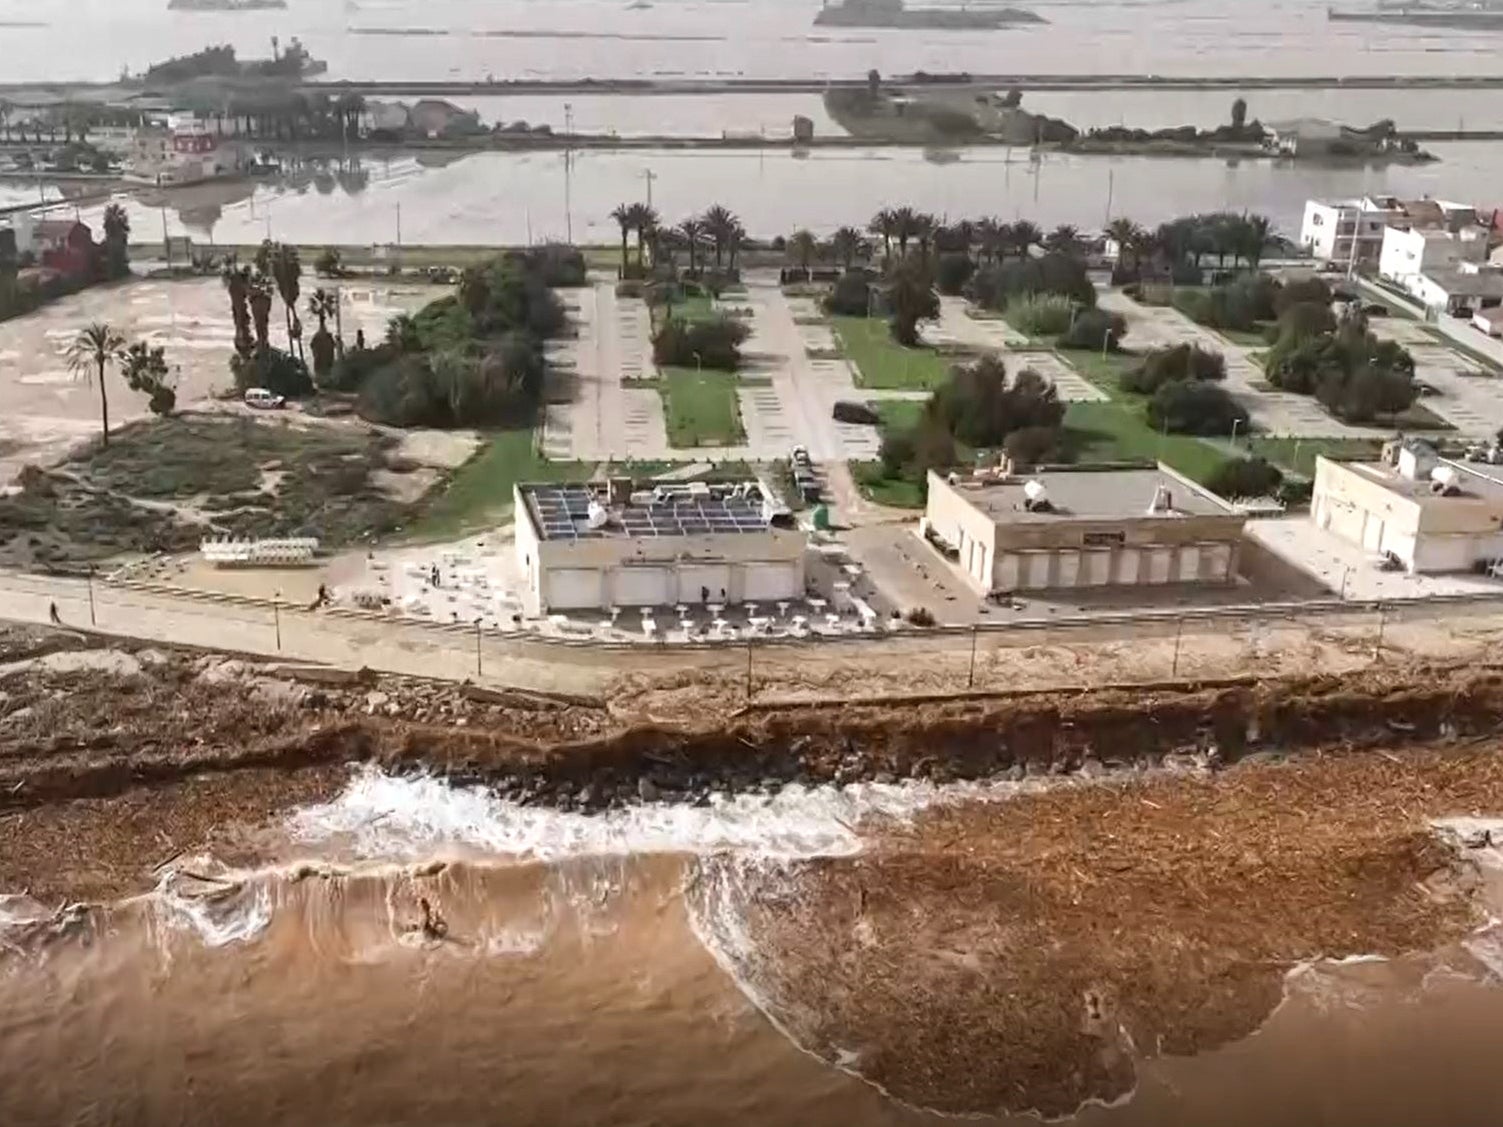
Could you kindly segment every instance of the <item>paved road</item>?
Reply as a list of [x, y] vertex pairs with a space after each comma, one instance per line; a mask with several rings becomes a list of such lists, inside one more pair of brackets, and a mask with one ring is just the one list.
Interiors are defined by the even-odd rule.
[[562, 644], [396, 620], [93, 583], [78, 580], [0, 571], [0, 619], [44, 625], [54, 604], [64, 623], [114, 636], [415, 676], [574, 694], [671, 692], [709, 680], [714, 703], [733, 708], [742, 700], [749, 658], [757, 694], [824, 698], [964, 690], [975, 662], [975, 688], [1005, 690], [1158, 680], [1177, 673], [1210, 676], [1354, 670], [1396, 650], [1436, 660], [1488, 660], [1503, 641], [1503, 601], [1415, 604], [1380, 614], [1366, 607], [1347, 607], [1319, 616], [1308, 607], [1219, 610], [1214, 616], [1182, 622], [1172, 615], [1112, 616], [1013, 623], [1005, 630], [980, 634], [916, 632], [843, 641], [713, 646]]

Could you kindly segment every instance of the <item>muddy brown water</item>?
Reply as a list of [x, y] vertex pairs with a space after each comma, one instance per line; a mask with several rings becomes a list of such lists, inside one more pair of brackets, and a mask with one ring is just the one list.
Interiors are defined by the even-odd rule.
[[[859, 927], [840, 937], [855, 971], [790, 1001], [777, 989], [785, 969], [759, 957], [748, 906], [798, 902], [809, 860], [738, 851], [573, 857], [547, 862], [471, 861], [340, 874], [277, 871], [230, 885], [184, 878], [177, 891], [82, 914], [72, 927], [10, 930], [0, 954], [0, 1104], [5, 1124], [618, 1124], [622, 1125], [795, 1124], [909, 1125], [947, 1119], [889, 1096], [860, 1077], [873, 1052], [855, 1027], [805, 1051], [797, 1042], [813, 1013], [839, 990], [861, 988]], [[1139, 1127], [1181, 1124], [1496, 1125], [1503, 1095], [1495, 1054], [1503, 1039], [1503, 991], [1496, 986], [1503, 945], [1490, 932], [1438, 951], [1390, 961], [1320, 963], [1294, 971], [1258, 1032], [1195, 1057], [1160, 1055], [1153, 1046], [1127, 1045], [1113, 1067], [1131, 1081], [1112, 1106], [1086, 1105], [1079, 1122]], [[953, 959], [964, 986], [965, 950], [928, 950], [916, 920], [913, 944], [897, 960]], [[997, 1124], [1037, 1121], [977, 1106], [969, 1113]], [[856, 896], [858, 856], [820, 862], [850, 876]]]

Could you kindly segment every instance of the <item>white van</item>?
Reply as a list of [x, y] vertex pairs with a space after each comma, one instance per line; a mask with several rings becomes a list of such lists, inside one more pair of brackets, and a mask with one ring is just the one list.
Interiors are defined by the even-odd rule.
[[256, 409], [270, 410], [282, 408], [285, 404], [285, 398], [275, 394], [264, 388], [248, 388], [244, 394], [244, 401], [247, 406]]

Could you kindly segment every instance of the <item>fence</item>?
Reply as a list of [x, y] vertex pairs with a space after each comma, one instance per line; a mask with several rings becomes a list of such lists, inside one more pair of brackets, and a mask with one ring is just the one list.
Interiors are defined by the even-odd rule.
[[152, 583], [0, 572], [0, 618], [45, 624], [54, 605], [64, 623], [122, 637], [392, 673], [580, 695], [680, 687], [711, 689], [728, 701], [751, 699], [843, 699], [1141, 683], [1354, 671], [1382, 660], [1407, 657], [1453, 662], [1483, 659], [1503, 641], [1503, 598], [1465, 597], [1378, 603], [1322, 602], [1126, 613], [859, 636], [690, 643], [607, 643], [438, 624], [340, 608], [316, 609], [254, 598], [189, 591]]

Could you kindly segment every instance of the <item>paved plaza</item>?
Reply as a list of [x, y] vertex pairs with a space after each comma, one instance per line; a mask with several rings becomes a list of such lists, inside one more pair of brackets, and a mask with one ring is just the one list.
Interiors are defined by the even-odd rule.
[[1503, 424], [1503, 378], [1492, 369], [1441, 342], [1429, 327], [1420, 322], [1391, 318], [1371, 318], [1370, 327], [1380, 339], [1393, 340], [1403, 345], [1414, 356], [1417, 379], [1435, 390], [1435, 394], [1425, 396], [1421, 401], [1425, 407], [1455, 427], [1461, 437], [1478, 439], [1493, 436]]
[[873, 396], [856, 388], [850, 364], [841, 356], [827, 324], [815, 323], [820, 311], [811, 299], [785, 297], [772, 274], [749, 277], [744, 294], [726, 296], [721, 307], [746, 310], [750, 335], [742, 347], [744, 360], [737, 394], [746, 441], [735, 447], [680, 449], [669, 445], [660, 392], [655, 388], [629, 386], [634, 381], [654, 378], [649, 312], [642, 299], [617, 297], [614, 281], [601, 280], [570, 298], [578, 335], [556, 346], [553, 355], [571, 389], [570, 401], [551, 404], [545, 413], [544, 452], [553, 459], [654, 461], [695, 459], [764, 461], [787, 457], [793, 445], [804, 445], [816, 461], [875, 458], [879, 439], [874, 428], [839, 423], [832, 417], [835, 403], [843, 399], [867, 400]]
[[1224, 354], [1227, 370], [1226, 389], [1249, 410], [1256, 428], [1270, 435], [1297, 437], [1375, 437], [1389, 433], [1386, 429], [1349, 425], [1330, 416], [1312, 397], [1270, 389], [1262, 369], [1250, 358], [1251, 351], [1192, 321], [1171, 307], [1141, 305], [1117, 290], [1101, 293], [1100, 308], [1122, 314], [1128, 321], [1128, 331], [1122, 342], [1124, 347], [1138, 353], [1189, 342]]

